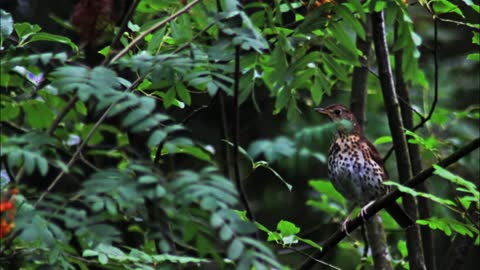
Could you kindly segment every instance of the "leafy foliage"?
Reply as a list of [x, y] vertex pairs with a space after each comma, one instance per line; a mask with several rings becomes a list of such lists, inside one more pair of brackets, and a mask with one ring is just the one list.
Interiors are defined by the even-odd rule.
[[[338, 223], [346, 216], [346, 201], [324, 177], [328, 137], [337, 127], [332, 123], [312, 126], [311, 107], [343, 98], [352, 84], [352, 73], [364, 57], [356, 41], [368, 39], [365, 25], [371, 12], [385, 11], [388, 27], [398, 25], [397, 35], [387, 37], [393, 53], [403, 51], [403, 74], [412, 91], [413, 108], [420, 113], [428, 112], [432, 76], [429, 67], [430, 34], [425, 32], [432, 17], [468, 27], [468, 38], [476, 49], [480, 44], [478, 28], [470, 17], [480, 12], [479, 6], [466, 0], [462, 6], [448, 0], [421, 2], [422, 10], [413, 12], [403, 1], [191, 1], [165, 1], [141, 0], [123, 24], [95, 26], [87, 41], [83, 39], [84, 33], [73, 32], [68, 18], [38, 11], [41, 20], [19, 21], [18, 10], [0, 11], [0, 49], [2, 56], [0, 73], [1, 169], [0, 234], [1, 252], [8, 259], [6, 267], [19, 268], [58, 267], [62, 269], [157, 269], [184, 268], [287, 269], [296, 262], [277, 259], [276, 248], [291, 248], [303, 244], [312, 249], [321, 249], [317, 239], [307, 239], [301, 233], [310, 231], [303, 224]], [[419, 145], [428, 164], [475, 136], [479, 107], [469, 100], [454, 110], [445, 100], [461, 91], [449, 81], [441, 83], [440, 102], [425, 129], [407, 133], [410, 143]], [[418, 224], [441, 230], [451, 238], [454, 233], [478, 238], [478, 229], [469, 219], [468, 209], [478, 207], [479, 191], [468, 175], [476, 161], [473, 157], [460, 167], [468, 173], [456, 174], [437, 166], [435, 174], [445, 179], [430, 192], [421, 192], [394, 183], [402, 192], [424, 197], [459, 214], [419, 220]], [[237, 123], [230, 120], [233, 109], [240, 113], [239, 159], [233, 160], [230, 129]], [[462, 74], [478, 66], [478, 52], [462, 52]], [[381, 124], [370, 133], [380, 149], [392, 141]], [[104, 5], [105, 11], [91, 10], [90, 19], [107, 20], [102, 14], [127, 14], [116, 6]], [[374, 94], [380, 89], [372, 56], [369, 62], [369, 93]], [[360, 257], [359, 241], [354, 237], [338, 247]], [[261, 222], [249, 220], [241, 210], [245, 200], [250, 201]], [[406, 267], [407, 248], [400, 239], [398, 261]], [[32, 23], [47, 20], [47, 15], [66, 31]], [[281, 181], [281, 185], [268, 186], [262, 177], [271, 177]], [[237, 82], [239, 107], [230, 106]], [[371, 107], [377, 109], [380, 97], [369, 95]], [[235, 165], [244, 179], [232, 178]], [[239, 74], [235, 73], [237, 48], [240, 61]], [[354, 267], [341, 259], [338, 264], [347, 269]], [[167, 21], [159, 30], [151, 27], [162, 21]], [[236, 185], [254, 186], [245, 192]], [[76, 8], [63, 14], [80, 14]], [[371, 256], [364, 259], [366, 265], [373, 263]], [[330, 231], [322, 228], [319, 239]], [[376, 121], [382, 113], [368, 116]], [[387, 229], [393, 221], [384, 218]], [[444, 74], [454, 74], [455, 70], [444, 70]], [[350, 129], [351, 123], [339, 123]]]

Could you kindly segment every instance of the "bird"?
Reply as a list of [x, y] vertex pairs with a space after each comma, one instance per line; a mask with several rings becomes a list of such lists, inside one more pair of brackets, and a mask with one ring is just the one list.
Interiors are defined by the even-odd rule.
[[[331, 182], [337, 191], [350, 203], [363, 206], [360, 212], [360, 216], [365, 219], [364, 216], [368, 207], [377, 199], [388, 193], [390, 187], [382, 183], [390, 179], [386, 170], [382, 159], [378, 151], [375, 147], [364, 135], [363, 130], [353, 113], [345, 106], [338, 104], [333, 104], [323, 108], [315, 108], [316, 111], [327, 116], [330, 120], [336, 124], [336, 131], [335, 136], [329, 150], [328, 159], [328, 175]], [[413, 220], [395, 201], [386, 205], [385, 209], [402, 228], [406, 228], [414, 224]], [[350, 219], [351, 212], [342, 224], [342, 230], [347, 233], [347, 224]]]

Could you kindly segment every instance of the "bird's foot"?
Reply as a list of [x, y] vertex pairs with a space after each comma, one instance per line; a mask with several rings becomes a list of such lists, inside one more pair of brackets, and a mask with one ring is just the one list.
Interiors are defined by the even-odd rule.
[[351, 236], [350, 235], [347, 229], [348, 223], [350, 222], [352, 213], [351, 211], [347, 216], [344, 222], [342, 222], [341, 228], [342, 232], [344, 232], [347, 236]]
[[363, 220], [365, 224], [367, 220], [366, 216], [368, 208], [369, 207], [376, 201], [372, 201], [370, 202], [363, 207], [361, 208], [360, 212], [360, 216]]
[[342, 223], [341, 228], [342, 232], [344, 232], [347, 236], [351, 236], [350, 235], [347, 229], [348, 221], [349, 223], [350, 219], [348, 216], [347, 219]]

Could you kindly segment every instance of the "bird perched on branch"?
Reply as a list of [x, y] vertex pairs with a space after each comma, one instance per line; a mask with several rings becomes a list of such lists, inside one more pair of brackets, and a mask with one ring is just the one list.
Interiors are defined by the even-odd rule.
[[[327, 116], [332, 121], [336, 123], [337, 131], [334, 139], [329, 151], [328, 162], [328, 174], [331, 181], [336, 190], [340, 193], [351, 203], [363, 206], [360, 212], [362, 218], [365, 214], [367, 209], [374, 201], [388, 192], [388, 186], [382, 183], [390, 178], [389, 177], [382, 160], [374, 145], [364, 137], [363, 131], [356, 118], [345, 106], [336, 104], [323, 108], [317, 108], [316, 111]], [[387, 211], [403, 229], [413, 224], [414, 222], [395, 201], [385, 207]], [[347, 232], [346, 227], [350, 217], [351, 212], [341, 226], [343, 231]]]

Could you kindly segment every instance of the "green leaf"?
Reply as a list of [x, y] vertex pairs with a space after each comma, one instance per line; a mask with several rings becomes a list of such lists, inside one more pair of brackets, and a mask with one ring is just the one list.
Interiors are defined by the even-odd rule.
[[480, 200], [480, 193], [477, 189], [476, 184], [463, 178], [460, 176], [452, 173], [446, 169], [436, 164], [432, 166], [436, 169], [433, 173], [440, 176], [445, 179], [446, 179], [455, 184], [465, 187], [468, 191], [469, 192], [479, 200]]
[[434, 137], [432, 136], [427, 139], [422, 138], [422, 137], [415, 133], [408, 130], [405, 130], [405, 134], [412, 138], [408, 139], [409, 144], [410, 143], [421, 145], [421, 146], [435, 154], [436, 154], [437, 151], [437, 147], [439, 144], [438, 140]]
[[465, 17], [459, 7], [456, 5], [447, 0], [434, 0], [432, 4], [433, 9], [436, 14], [455, 13], [459, 15], [463, 18], [465, 18]]
[[13, 119], [14, 119], [19, 115], [20, 111], [20, 107], [18, 103], [14, 102], [6, 102], [5, 104], [2, 102], [0, 110], [0, 120], [3, 121], [7, 121]]
[[311, 180], [307, 183], [311, 186], [318, 192], [319, 192], [328, 196], [328, 198], [342, 205], [346, 205], [346, 201], [344, 197], [335, 189], [332, 183], [328, 180]]
[[239, 258], [242, 254], [244, 250], [244, 245], [240, 239], [234, 239], [231, 243], [228, 249], [227, 254], [228, 258], [232, 260], [235, 260]]
[[453, 231], [465, 236], [473, 238], [478, 234], [478, 229], [474, 226], [469, 224], [465, 224], [457, 220], [453, 219], [446, 218], [430, 217], [432, 218], [421, 220], [417, 220], [416, 223], [422, 225], [428, 225], [432, 229], [436, 230], [437, 229], [443, 231], [447, 236], [451, 236]]
[[98, 256], [98, 260], [100, 264], [105, 265], [108, 263], [108, 257], [104, 254], [99, 254]]
[[107, 46], [105, 47], [99, 51], [97, 52], [100, 54], [104, 56], [105, 56], [109, 55], [110, 51], [110, 46]]
[[379, 12], [383, 10], [386, 6], [387, 3], [383, 0], [379, 0], [374, 2], [375, 3], [374, 10], [375, 12]]
[[293, 223], [285, 220], [282, 220], [277, 223], [277, 230], [284, 236], [296, 235], [297, 234], [300, 232], [300, 228], [298, 227]]
[[97, 256], [99, 254], [98, 251], [87, 249], [83, 251], [82, 256], [84, 257], [88, 257]]
[[156, 263], [168, 262], [178, 264], [196, 263], [194, 264], [202, 263], [207, 263], [210, 261], [209, 260], [201, 258], [190, 257], [186, 256], [182, 256], [167, 254], [163, 254], [159, 255], [153, 255], [151, 256]]
[[161, 28], [163, 29], [158, 30], [154, 33], [152, 37], [148, 42], [147, 51], [151, 53], [151, 54], [155, 54], [158, 49], [159, 49], [162, 42], [164, 38], [165, 28]]
[[185, 85], [181, 82], [177, 82], [175, 85], [175, 89], [179, 98], [187, 105], [191, 105], [191, 97], [189, 92]]
[[270, 166], [267, 161], [257, 161], [259, 162], [255, 162], [253, 168], [255, 169], [259, 167], [263, 167], [267, 169], [273, 173], [277, 178], [283, 182], [289, 191], [291, 191], [293, 187], [291, 186], [293, 185], [289, 184], [286, 180], [284, 180], [282, 176], [272, 168]]
[[0, 12], [0, 36], [3, 43], [4, 37], [5, 37], [10, 35], [13, 31], [13, 20], [11, 14], [1, 9]]
[[181, 153], [190, 155], [202, 160], [209, 162], [213, 161], [212, 160], [210, 154], [204, 150], [198, 147], [194, 146], [191, 146], [184, 145], [180, 146], [177, 146], [177, 148], [175, 151], [175, 153]]
[[480, 32], [471, 32], [473, 33], [472, 42], [473, 44], [477, 44], [480, 45]]
[[224, 241], [227, 241], [231, 239], [233, 235], [233, 232], [229, 225], [224, 225], [220, 230], [220, 239]]
[[387, 143], [391, 143], [392, 141], [392, 137], [390, 136], [382, 136], [378, 138], [372, 143], [375, 145], [376, 145]]
[[401, 254], [404, 259], [408, 254], [408, 252], [406, 242], [405, 240], [402, 240], [398, 241], [397, 247]]
[[35, 157], [37, 164], [37, 166], [42, 176], [46, 176], [46, 175], [48, 171], [48, 163], [46, 159], [39, 155]]
[[472, 53], [467, 55], [467, 60], [473, 61], [480, 62], [480, 53]]
[[327, 54], [323, 54], [323, 58], [325, 66], [329, 68], [339, 79], [343, 81], [347, 81], [348, 79], [347, 73], [346, 72], [331, 56]]
[[322, 79], [318, 76], [315, 76], [313, 85], [310, 89], [311, 95], [315, 105], [319, 105], [322, 99], [323, 94], [324, 92], [321, 85], [320, 80]]
[[78, 48], [76, 44], [72, 42], [69, 38], [63, 36], [42, 32], [38, 33], [36, 33], [32, 35], [30, 39], [28, 40], [29, 41], [24, 43], [25, 45], [32, 42], [39, 41], [48, 41], [62, 43], [68, 45], [76, 52], [78, 52]]
[[24, 165], [26, 171], [28, 175], [31, 175], [33, 173], [35, 166], [35, 156], [29, 152], [24, 151], [23, 153]]
[[19, 38], [20, 42], [18, 43], [23, 43], [24, 39], [25, 40], [32, 35], [40, 31], [41, 29], [42, 28], [38, 25], [32, 25], [26, 22], [22, 22], [24, 23], [16, 23], [14, 24], [14, 28], [16, 33]]
[[354, 30], [359, 37], [363, 40], [365, 40], [366, 36], [364, 28], [361, 24], [359, 20], [354, 17], [351, 11], [347, 9], [344, 5], [336, 5], [336, 9], [335, 10], [340, 17], [344, 19]]
[[158, 129], [154, 131], [149, 138], [147, 144], [148, 147], [153, 147], [157, 146], [167, 137], [167, 133], [165, 131]]
[[321, 251], [322, 249], [322, 247], [315, 242], [309, 239], [305, 239], [297, 236], [296, 239], [300, 240], [300, 241], [305, 243]]
[[224, 221], [221, 215], [217, 213], [213, 213], [210, 218], [210, 225], [215, 228], [217, 228], [223, 225], [224, 223]]
[[407, 193], [415, 197], [420, 196], [431, 200], [445, 206], [456, 206], [456, 203], [448, 199], [444, 199], [430, 193], [418, 192], [411, 188], [407, 187], [395, 182], [389, 181], [387, 181], [383, 183], [386, 185], [396, 186], [401, 192]]

